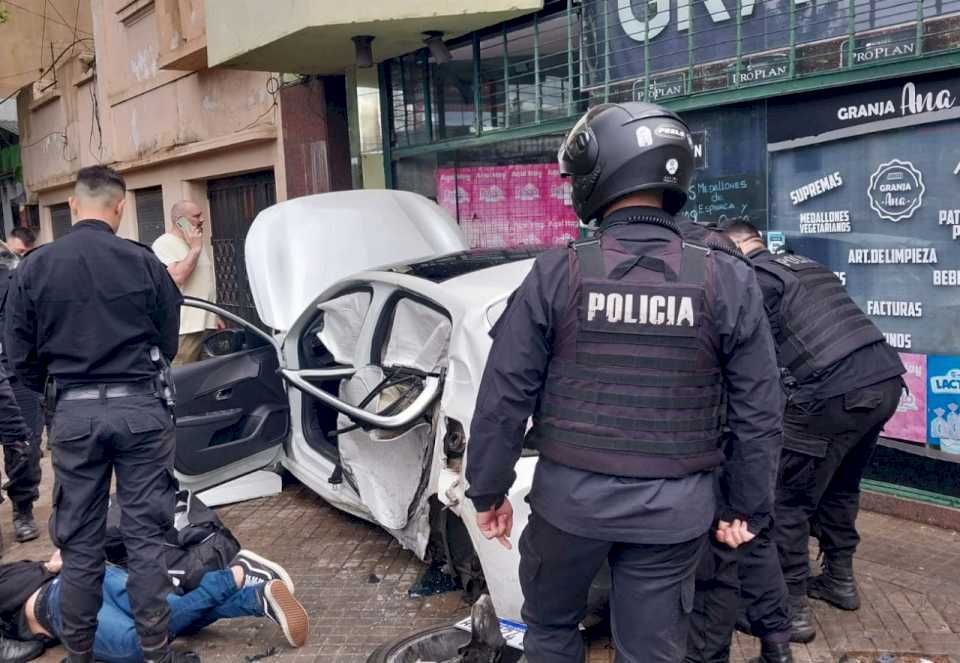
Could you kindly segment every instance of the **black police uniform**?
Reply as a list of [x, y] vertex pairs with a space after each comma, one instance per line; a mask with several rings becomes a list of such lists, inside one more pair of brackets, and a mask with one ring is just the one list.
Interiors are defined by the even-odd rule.
[[[39, 497], [39, 485], [42, 478], [40, 466], [40, 448], [42, 429], [42, 417], [39, 394], [26, 388], [10, 370], [6, 355], [0, 347], [0, 372], [10, 381], [8, 386], [0, 385], [0, 419], [3, 423], [4, 469], [7, 476], [7, 482], [4, 487], [16, 513], [32, 511], [32, 505]], [[6, 300], [12, 273], [6, 266], [0, 266], [0, 334], [4, 326]]]
[[817, 524], [821, 548], [827, 562], [852, 572], [852, 558], [860, 539], [855, 524], [859, 506], [859, 485], [884, 425], [894, 415], [904, 384], [901, 377], [905, 370], [896, 352], [886, 343], [881, 333], [851, 300], [838, 280], [830, 271], [804, 256], [774, 256], [764, 249], [748, 255], [756, 267], [781, 365], [789, 370], [796, 382], [791, 388], [784, 416], [784, 450], [781, 459], [773, 536], [779, 548], [784, 575], [792, 597], [805, 597], [809, 572], [808, 545], [811, 518]]
[[[687, 638], [687, 618], [693, 606], [694, 574], [717, 510], [713, 469], [724, 460], [719, 450], [719, 418], [702, 418], [700, 408], [719, 415], [725, 393], [727, 424], [733, 432], [730, 505], [725, 517], [748, 517], [754, 532], [767, 526], [772, 508], [771, 482], [757, 481], [753, 474], [772, 475], [779, 449], [781, 396], [774, 364], [774, 350], [754, 275], [743, 260], [718, 253], [702, 258], [712, 266], [715, 293], [707, 326], [717, 335], [720, 384], [701, 395], [695, 387], [696, 378], [678, 392], [665, 375], [660, 396], [640, 396], [630, 391], [628, 375], [620, 404], [659, 408], [674, 424], [641, 420], [642, 409], [617, 421], [635, 432], [650, 455], [640, 458], [614, 453], [604, 471], [589, 470], [593, 462], [558, 450], [577, 441], [569, 432], [606, 424], [604, 408], [617, 400], [617, 394], [596, 395], [601, 401], [588, 408], [556, 408], [565, 399], [594, 397], [577, 391], [578, 380], [591, 373], [599, 382], [625, 371], [598, 365], [582, 374], [567, 373], [555, 355], [571, 333], [571, 308], [580, 299], [579, 274], [571, 270], [569, 249], [542, 253], [491, 333], [494, 339], [474, 412], [467, 466], [468, 494], [479, 512], [489, 509], [507, 493], [515, 477], [513, 467], [521, 453], [527, 420], [535, 412], [535, 425], [529, 439], [541, 452], [529, 497], [532, 513], [520, 541], [520, 577], [525, 599], [523, 615], [528, 627], [524, 650], [531, 663], [583, 660], [583, 643], [576, 627], [584, 615], [588, 589], [604, 559], [610, 562], [613, 584], [611, 600], [615, 643], [627, 660], [675, 663], [682, 658]], [[663, 274], [682, 274], [679, 228], [663, 209], [637, 208], [615, 212], [603, 222], [603, 254], [633, 255], [615, 275], [629, 280], [631, 270], [661, 270]], [[653, 450], [659, 442], [665, 450], [675, 438], [691, 440], [709, 437], [711, 450], [703, 454], [689, 441], [687, 459], [657, 457]], [[585, 354], [603, 361], [603, 337], [588, 330], [577, 342], [594, 343]], [[667, 396], [685, 392], [708, 401], [695, 405]], [[676, 335], [672, 355], [689, 341]], [[687, 416], [672, 417], [671, 407], [687, 408]], [[591, 363], [586, 355], [576, 360]]]
[[140, 640], [147, 660], [166, 653], [169, 610], [166, 599], [170, 588], [164, 561], [162, 533], [170, 526], [175, 503], [175, 479], [173, 474], [174, 428], [171, 412], [158, 396], [158, 367], [151, 358], [151, 349], [156, 347], [169, 362], [177, 353], [181, 296], [165, 268], [147, 247], [118, 237], [100, 220], [79, 221], [67, 235], [30, 253], [16, 270], [7, 301], [7, 357], [25, 386], [40, 392], [49, 378], [56, 391], [51, 437], [55, 475], [54, 510], [49, 527], [52, 540], [62, 551], [65, 566], [62, 573], [64, 646], [79, 656], [92, 650], [104, 568], [104, 539], [111, 474], [117, 472], [117, 495], [123, 511], [122, 527], [129, 555], [130, 580], [128, 588]]

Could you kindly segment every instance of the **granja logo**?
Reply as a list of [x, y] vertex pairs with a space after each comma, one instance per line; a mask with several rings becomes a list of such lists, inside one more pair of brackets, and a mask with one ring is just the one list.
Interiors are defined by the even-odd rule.
[[960, 394], [960, 369], [950, 369], [946, 375], [938, 376], [931, 376], [930, 381], [933, 394], [945, 394], [949, 395]]
[[871, 177], [868, 192], [871, 208], [882, 218], [895, 222], [910, 219], [922, 205], [923, 196], [926, 190], [921, 171], [910, 162], [894, 159], [880, 165]]

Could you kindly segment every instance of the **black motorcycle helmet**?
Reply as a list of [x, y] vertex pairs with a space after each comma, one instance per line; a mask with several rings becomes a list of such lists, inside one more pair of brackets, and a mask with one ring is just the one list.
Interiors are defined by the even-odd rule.
[[572, 177], [572, 199], [577, 216], [585, 223], [598, 218], [610, 204], [631, 193], [647, 190], [663, 190], [664, 208], [670, 214], [677, 214], [686, 203], [694, 168], [693, 144], [688, 126], [674, 113], [657, 105], [640, 102], [629, 102], [620, 104], [603, 104], [590, 109], [570, 131], [559, 151], [558, 157], [561, 175]]

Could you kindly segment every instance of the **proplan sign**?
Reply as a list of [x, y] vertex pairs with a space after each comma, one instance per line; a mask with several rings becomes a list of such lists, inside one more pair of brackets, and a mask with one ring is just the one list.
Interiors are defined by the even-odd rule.
[[770, 101], [768, 130], [769, 142], [774, 143], [819, 135], [828, 132], [879, 121], [946, 112], [960, 108], [960, 77], [936, 80], [926, 79], [911, 80], [881, 87], [873, 87], [858, 91], [836, 94], [798, 103], [792, 100]]
[[[650, 74], [684, 68], [689, 65], [691, 36], [697, 64], [726, 60], [834, 39], [839, 43], [848, 37], [848, 3], [805, 0], [763, 2], [756, 0], [582, 0], [584, 26], [582, 37], [584, 64], [584, 87], [593, 87], [609, 81], [635, 80], [645, 75], [645, 63], [650, 62]], [[904, 11], [904, 0], [870, 0], [869, 10], [857, 9], [857, 31], [861, 34], [888, 28], [895, 30], [891, 37], [858, 37], [853, 47], [854, 65], [865, 65], [893, 58], [914, 56], [916, 30], [912, 27], [914, 42], [901, 38], [900, 26], [911, 22], [915, 15]], [[748, 76], [737, 85], [748, 85], [770, 80], [769, 69], [740, 70]], [[954, 2], [925, 4], [925, 18], [955, 12]]]

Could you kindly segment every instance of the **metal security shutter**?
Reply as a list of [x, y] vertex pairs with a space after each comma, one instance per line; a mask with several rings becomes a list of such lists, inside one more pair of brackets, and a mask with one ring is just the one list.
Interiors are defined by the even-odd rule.
[[56, 205], [50, 206], [52, 233], [55, 240], [66, 234], [70, 230], [72, 223], [71, 212], [67, 203], [63, 203]]
[[248, 229], [258, 213], [276, 202], [275, 181], [274, 172], [270, 170], [239, 176], [208, 181], [208, 197], [210, 205], [211, 236], [217, 281], [217, 296], [219, 305], [251, 322], [261, 324], [253, 302], [245, 267], [244, 244]]
[[162, 191], [161, 187], [136, 190], [135, 195], [137, 219], [139, 242], [149, 246], [165, 232], [165, 224]]

